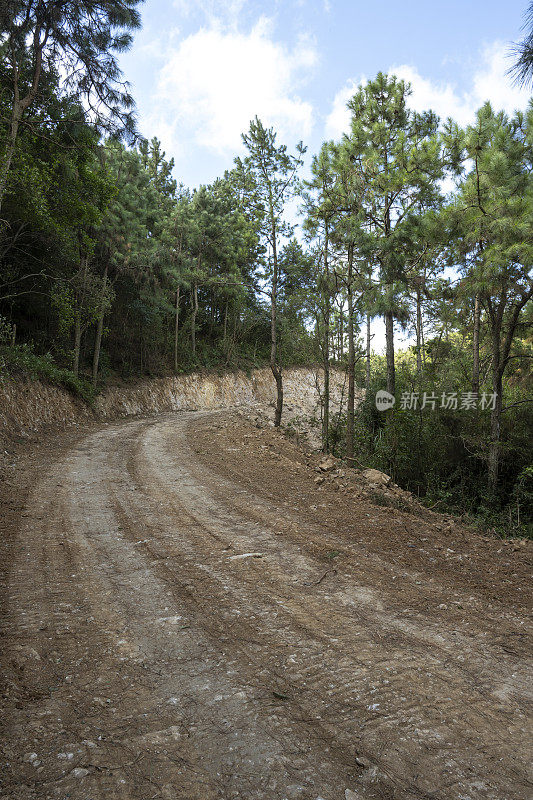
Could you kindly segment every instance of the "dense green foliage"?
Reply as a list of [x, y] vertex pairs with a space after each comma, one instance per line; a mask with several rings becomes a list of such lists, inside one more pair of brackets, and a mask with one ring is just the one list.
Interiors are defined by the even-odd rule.
[[[100, 382], [118, 377], [170, 374], [200, 368], [231, 368], [270, 364], [278, 389], [276, 424], [283, 413], [283, 368], [294, 363], [321, 363], [323, 449], [345, 456], [350, 464], [375, 465], [437, 507], [467, 512], [505, 531], [524, 531], [532, 518], [531, 405], [533, 206], [533, 107], [510, 118], [486, 105], [479, 110], [475, 123], [463, 130], [450, 119], [442, 125], [430, 110], [420, 115], [409, 110], [409, 86], [383, 73], [359, 89], [349, 103], [351, 128], [339, 142], [326, 142], [312, 161], [309, 179], [297, 183], [306, 149], [300, 144], [293, 155], [257, 117], [243, 137], [247, 155], [211, 185], [190, 190], [179, 184], [158, 140], [124, 143], [120, 133], [134, 134], [131, 102], [113, 55], [127, 47], [138, 19], [133, 2], [67, 4], [59, 19], [50, 18], [50, 3], [36, 4], [36, 15], [24, 16], [25, 3], [13, 3], [0, 45], [2, 168], [0, 238], [0, 364], [3, 374], [25, 372], [63, 385], [89, 399]], [[347, 370], [347, 392], [341, 416], [330, 414], [329, 373], [333, 366]], [[60, 81], [60, 66], [77, 36], [84, 46], [77, 83]], [[386, 357], [371, 355], [370, 320], [382, 316], [386, 330]], [[300, 195], [302, 235], [287, 221], [287, 202]], [[377, 411], [374, 392], [385, 388], [397, 398], [394, 410]], [[399, 353], [393, 341], [399, 326], [411, 333], [414, 345]], [[86, 105], [95, 74], [99, 81], [99, 110]], [[364, 403], [356, 405], [357, 386], [368, 389]], [[91, 14], [98, 13], [100, 29], [91, 32]], [[466, 394], [475, 400], [471, 408], [460, 408]], [[455, 186], [447, 196], [442, 189], [445, 178]], [[366, 348], [359, 335], [364, 322], [367, 333]], [[459, 397], [457, 406], [441, 397]]]
[[[422, 377], [417, 375], [415, 350], [400, 354], [397, 375], [399, 404], [395, 414], [389, 416], [377, 410], [374, 401], [375, 392], [386, 384], [386, 367], [383, 357], [373, 358], [371, 390], [362, 404], [356, 417], [357, 458], [360, 464], [371, 466], [390, 474], [397, 483], [421, 497], [428, 506], [463, 514], [505, 535], [532, 534], [533, 470], [531, 466], [531, 432], [533, 428], [533, 404], [512, 405], [525, 399], [527, 388], [518, 369], [512, 373], [505, 394], [508, 409], [502, 416], [502, 446], [499, 469], [500, 475], [497, 487], [492, 489], [487, 480], [487, 462], [490, 437], [490, 413], [479, 409], [461, 410], [461, 398], [469, 393], [470, 386], [464, 375], [467, 352], [460, 336], [455, 332], [443, 345], [431, 339], [427, 346], [429, 357]], [[458, 409], [441, 407], [442, 392], [449, 398], [455, 391], [458, 396]], [[412, 391], [419, 396], [416, 408], [410, 408]], [[427, 398], [436, 397], [435, 406], [429, 401], [423, 409], [424, 391]], [[402, 396], [409, 399], [402, 404]]]

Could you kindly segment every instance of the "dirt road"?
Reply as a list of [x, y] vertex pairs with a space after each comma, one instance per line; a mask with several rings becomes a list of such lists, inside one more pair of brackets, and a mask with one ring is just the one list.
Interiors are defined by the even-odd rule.
[[530, 664], [525, 610], [528, 568], [525, 549], [483, 540], [439, 519], [418, 519], [399, 510], [362, 505], [337, 487], [316, 487], [312, 462], [274, 431], [261, 431], [227, 413], [197, 413], [138, 419], [96, 427], [23, 457], [11, 476], [2, 543], [7, 579], [3, 630], [5, 666], [2, 798], [244, 800], [333, 800], [373, 798], [456, 800], [526, 800], [533, 791], [528, 768], [532, 741], [528, 718]]

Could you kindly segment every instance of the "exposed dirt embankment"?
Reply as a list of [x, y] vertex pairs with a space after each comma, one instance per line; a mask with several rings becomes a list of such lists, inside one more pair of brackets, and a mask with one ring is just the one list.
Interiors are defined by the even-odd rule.
[[[110, 387], [102, 392], [92, 409], [62, 389], [33, 381], [6, 380], [0, 384], [0, 444], [3, 450], [11, 439], [32, 435], [47, 427], [80, 423], [93, 419], [107, 419], [182, 410], [212, 410], [241, 406], [256, 407], [258, 411], [264, 411], [275, 401], [275, 386], [270, 369], [255, 369], [248, 375], [241, 371], [221, 375], [200, 373], [149, 380], [130, 386]], [[309, 419], [320, 416], [320, 393], [323, 380], [321, 371], [309, 368], [286, 369], [284, 383], [286, 421], [295, 420], [304, 427]], [[344, 374], [333, 373], [331, 390], [333, 407], [338, 408], [344, 389]]]
[[22, 381], [10, 379], [0, 382], [0, 444], [3, 450], [11, 440], [23, 437], [28, 437], [49, 426], [63, 426], [86, 421], [95, 417], [90, 407], [63, 389], [36, 381]]
[[[129, 387], [113, 387], [108, 389], [98, 398], [96, 406], [100, 417], [109, 418], [182, 410], [194, 411], [228, 408], [258, 404], [262, 406], [273, 404], [275, 400], [275, 385], [270, 368], [254, 369], [249, 375], [241, 371], [220, 375], [196, 373], [169, 378], [154, 379]], [[319, 413], [319, 392], [322, 388], [322, 371], [309, 368], [295, 368], [284, 371], [284, 394], [285, 410], [288, 414], [315, 415]], [[344, 378], [343, 373], [335, 373], [332, 382], [332, 396], [335, 404], [339, 404], [343, 388]]]

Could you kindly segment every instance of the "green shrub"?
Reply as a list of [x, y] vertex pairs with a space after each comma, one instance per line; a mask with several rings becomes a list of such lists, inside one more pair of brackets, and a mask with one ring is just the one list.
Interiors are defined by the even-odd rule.
[[22, 377], [41, 381], [64, 388], [75, 396], [90, 404], [94, 401], [96, 392], [89, 381], [80, 377], [76, 377], [73, 372], [67, 369], [58, 367], [49, 353], [42, 355], [35, 354], [30, 346], [25, 344], [12, 346], [0, 344], [0, 380], [9, 377]]
[[435, 409], [402, 409], [399, 402], [403, 392], [419, 391], [421, 398], [424, 391], [434, 392], [439, 398], [442, 392], [457, 391], [459, 396], [471, 387], [443, 378], [441, 383], [438, 375], [429, 376], [424, 386], [418, 379], [412, 365], [400, 362], [397, 374], [396, 405], [393, 414], [378, 411], [375, 406], [376, 391], [385, 387], [384, 372], [378, 368], [374, 382], [356, 413], [355, 428], [355, 455], [359, 463], [382, 471], [390, 475], [396, 483], [420, 497], [423, 503], [440, 511], [464, 515], [503, 536], [528, 536], [533, 522], [533, 468], [530, 463], [530, 432], [533, 426], [533, 409], [530, 404], [521, 402], [524, 392], [515, 386], [506, 387], [501, 429], [501, 453], [498, 492], [490, 492], [487, 480], [487, 450], [490, 437], [490, 411], [443, 410], [437, 401]]

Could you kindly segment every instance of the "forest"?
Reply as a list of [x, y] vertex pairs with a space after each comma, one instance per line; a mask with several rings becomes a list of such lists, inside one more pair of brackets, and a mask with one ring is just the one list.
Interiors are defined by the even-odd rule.
[[[65, 386], [89, 402], [105, 383], [202, 370], [234, 370], [270, 365], [277, 389], [275, 425], [283, 422], [283, 369], [293, 365], [317, 365], [323, 369], [321, 423], [323, 450], [346, 459], [347, 465], [379, 468], [434, 509], [458, 514], [499, 535], [532, 535], [533, 515], [531, 360], [533, 356], [533, 104], [511, 116], [485, 102], [467, 127], [410, 108], [410, 86], [392, 74], [380, 73], [353, 92], [350, 129], [339, 141], [326, 141], [314, 155], [301, 143], [293, 148], [257, 116], [242, 134], [243, 150], [230, 169], [209, 185], [184, 187], [157, 137], [148, 141], [136, 127], [134, 102], [117, 63], [140, 24], [137, 0], [65, 2], [3, 2], [0, 14], [0, 137], [0, 376], [33, 376]], [[329, 376], [334, 369], [346, 373], [346, 399], [340, 414], [330, 409]], [[385, 321], [386, 353], [374, 353], [370, 323], [378, 317]], [[375, 393], [382, 390], [397, 398], [393, 408], [378, 410]], [[410, 333], [410, 346], [398, 348], [398, 332]], [[356, 402], [356, 389], [367, 389], [363, 403]]]

